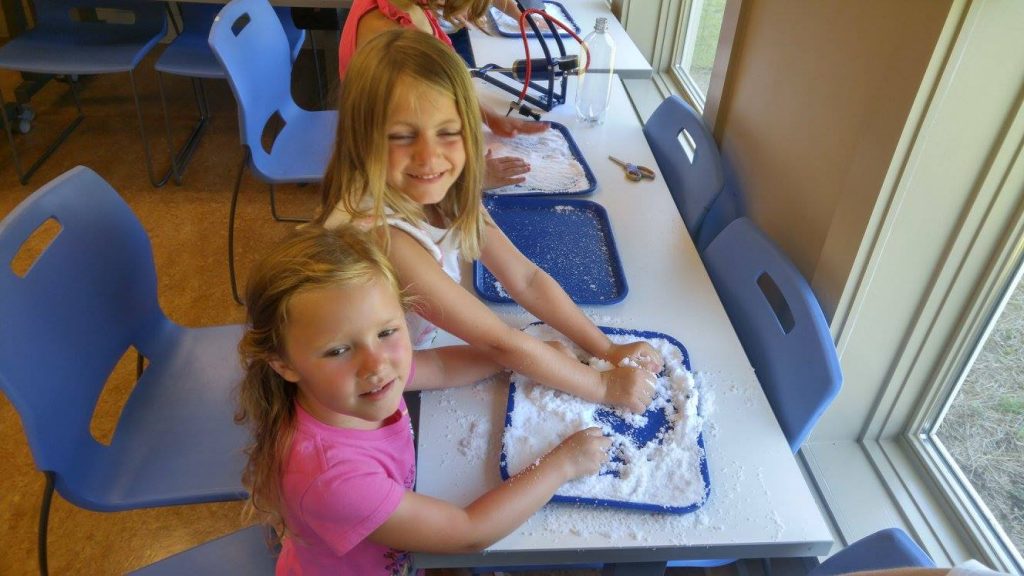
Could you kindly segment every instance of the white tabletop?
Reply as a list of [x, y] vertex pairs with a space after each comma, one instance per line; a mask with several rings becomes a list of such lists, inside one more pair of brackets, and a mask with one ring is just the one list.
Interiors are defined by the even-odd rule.
[[[566, 8], [581, 30], [579, 34], [581, 38], [592, 31], [597, 17], [606, 17], [608, 21], [608, 29], [616, 48], [614, 67], [617, 74], [624, 78], [648, 78], [652, 76], [651, 66], [613, 14], [604, 0], [558, 0]], [[493, 32], [489, 35], [474, 27], [469, 27], [469, 34], [475, 60], [477, 65], [495, 64], [501, 67], [510, 67], [513, 60], [526, 58], [521, 37], [505, 37]], [[580, 50], [579, 44], [569, 36], [563, 39], [567, 54], [579, 54]], [[543, 57], [539, 41], [531, 38], [530, 43], [530, 58], [539, 58]], [[557, 47], [553, 39], [548, 39], [548, 45], [553, 54], [557, 54]]]
[[[826, 554], [831, 546], [831, 535], [757, 381], [659, 172], [655, 182], [632, 183], [625, 180], [622, 171], [607, 159], [608, 154], [656, 168], [656, 164], [620, 82], [613, 83], [613, 104], [605, 125], [590, 128], [579, 125], [566, 104], [545, 115], [568, 126], [598, 179], [598, 190], [588, 198], [606, 207], [629, 288], [628, 296], [620, 304], [584, 308], [599, 324], [662, 332], [679, 339], [688, 350], [709, 412], [704, 432], [711, 488], [710, 498], [697, 512], [680, 516], [555, 504], [546, 506], [526, 524], [481, 554], [449, 555], [416, 554], [417, 567], [451, 567], [548, 562], [646, 562], [673, 559], [808, 556]], [[505, 382], [489, 382], [470, 387], [423, 394], [420, 420], [417, 491], [464, 505], [500, 483], [498, 460], [507, 391]], [[511, 324], [521, 326], [534, 319], [515, 305], [491, 306]], [[485, 461], [470, 461], [468, 445], [487, 442]], [[484, 100], [504, 101], [505, 95], [477, 80]], [[472, 269], [463, 270], [464, 285], [472, 292]], [[439, 345], [457, 340], [442, 332]]]

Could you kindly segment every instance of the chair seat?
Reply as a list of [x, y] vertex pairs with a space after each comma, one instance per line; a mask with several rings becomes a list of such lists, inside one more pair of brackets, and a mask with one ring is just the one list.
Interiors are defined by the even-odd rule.
[[263, 179], [273, 184], [283, 183], [320, 182], [323, 178], [333, 149], [338, 118], [338, 111], [307, 111], [303, 110], [286, 118], [286, 124], [274, 142], [272, 153], [260, 161], [253, 161], [253, 170]]
[[837, 553], [809, 572], [807, 576], [836, 576], [854, 572], [913, 567], [924, 568], [931, 568], [935, 565], [929, 556], [903, 531], [897, 528], [890, 528], [876, 532], [853, 543]]
[[195, 547], [130, 573], [130, 576], [177, 576], [186, 574], [190, 576], [248, 576], [273, 575], [275, 571], [277, 553], [267, 547], [267, 527], [256, 525], [230, 534]]
[[241, 483], [241, 475], [246, 459], [243, 450], [249, 439], [248, 430], [233, 421], [235, 387], [243, 375], [238, 362], [224, 362], [236, 356], [243, 326], [237, 325], [189, 329], [170, 324], [173, 343], [154, 355], [125, 406], [110, 447], [99, 452], [100, 462], [88, 462], [84, 456], [73, 466], [80, 468], [58, 476], [57, 489], [66, 499], [79, 506], [97, 511], [110, 511], [167, 505], [244, 499], [247, 495]]
[[189, 77], [209, 79], [221, 79], [226, 78], [226, 74], [210, 48], [206, 35], [189, 34], [185, 32], [168, 45], [155, 64], [155, 69], [159, 72]]
[[0, 49], [0, 67], [24, 72], [48, 74], [79, 74], [83, 75], [127, 72], [133, 70], [144, 56], [159, 40], [162, 34], [148, 34], [127, 25], [124, 32], [112, 34], [111, 30], [121, 26], [105, 24], [93, 25], [84, 24], [80, 26], [43, 30], [32, 30], [12, 40]]

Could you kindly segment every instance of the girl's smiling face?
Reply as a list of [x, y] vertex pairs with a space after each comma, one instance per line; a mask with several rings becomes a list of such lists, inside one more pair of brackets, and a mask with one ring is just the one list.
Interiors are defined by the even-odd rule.
[[403, 80], [398, 83], [390, 107], [386, 130], [388, 141], [388, 159], [387, 184], [421, 206], [436, 204], [442, 200], [461, 174], [466, 162], [466, 154], [462, 133], [463, 127], [454, 99], [439, 90], [415, 81]]
[[298, 385], [298, 401], [306, 411], [322, 422], [341, 428], [376, 429], [398, 409], [412, 362], [412, 350], [402, 307], [398, 297], [384, 280], [376, 279], [370, 282], [310, 289], [296, 294], [287, 305], [288, 322], [284, 332], [284, 355], [271, 361], [271, 366], [286, 380]]

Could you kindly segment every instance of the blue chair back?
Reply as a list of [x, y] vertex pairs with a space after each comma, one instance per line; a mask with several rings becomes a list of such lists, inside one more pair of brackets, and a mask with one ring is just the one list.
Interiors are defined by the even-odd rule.
[[708, 272], [793, 452], [797, 451], [816, 422], [840, 389], [842, 377], [835, 347], [823, 314], [809, 285], [785, 254], [747, 218], [739, 218], [728, 225], [706, 249], [703, 256]]
[[[52, 38], [73, 46], [76, 41], [88, 41], [83, 35], [87, 36], [92, 32], [99, 34], [101, 39], [109, 41], [115, 36], [122, 42], [138, 41], [146, 43], [145, 49], [139, 51], [132, 63], [133, 69], [141, 59], [160, 39], [166, 31], [167, 22], [164, 3], [145, 0], [35, 0], [35, 28], [49, 31]], [[93, 22], [75, 20], [75, 10], [79, 8], [104, 8], [133, 12], [133, 19]], [[63, 38], [59, 35], [62, 30], [70, 32]]]
[[277, 112], [283, 118], [288, 118], [300, 111], [291, 94], [291, 53], [283, 27], [272, 7], [266, 0], [233, 0], [225, 5], [215, 20], [209, 34], [209, 45], [227, 73], [228, 80], [238, 104], [241, 139], [251, 152], [254, 165], [259, 166], [270, 161], [270, 154], [262, 147], [261, 140], [264, 128]]
[[[223, 7], [221, 4], [191, 3], [179, 3], [179, 9], [181, 14], [183, 34], [201, 36], [203, 44], [207, 44], [210, 30], [217, 15]], [[290, 49], [292, 63], [298, 57], [305, 39], [306, 31], [296, 27], [291, 16], [291, 9], [287, 7], [273, 8], [280, 21], [287, 38]]]
[[[97, 459], [105, 448], [91, 437], [89, 427], [96, 402], [113, 368], [132, 344], [145, 355], [149, 335], [175, 330], [157, 303], [156, 277], [148, 237], [129, 207], [107, 183], [89, 169], [80, 166], [60, 176], [30, 195], [0, 223], [0, 295], [0, 387], [19, 412], [38, 469], [60, 472]], [[11, 263], [34, 231], [52, 218], [61, 229], [22, 278], [12, 270]], [[34, 240], [27, 245], [38, 248]]]
[[808, 576], [835, 576], [856, 572], [900, 568], [931, 568], [936, 567], [930, 557], [903, 531], [897, 528], [889, 528], [874, 533], [851, 544], [808, 572]]
[[[696, 238], [705, 215], [712, 203], [723, 187], [723, 168], [717, 144], [698, 113], [678, 96], [674, 95], [662, 102], [645, 124], [643, 130], [663, 176], [691, 237]], [[691, 162], [679, 139], [684, 131], [692, 139], [694, 146]]]

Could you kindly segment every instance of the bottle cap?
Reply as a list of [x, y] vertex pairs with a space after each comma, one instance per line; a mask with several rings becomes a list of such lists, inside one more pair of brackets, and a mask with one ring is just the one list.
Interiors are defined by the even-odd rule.
[[605, 32], [607, 29], [607, 17], [597, 17], [595, 24], [595, 31], [600, 32]]

